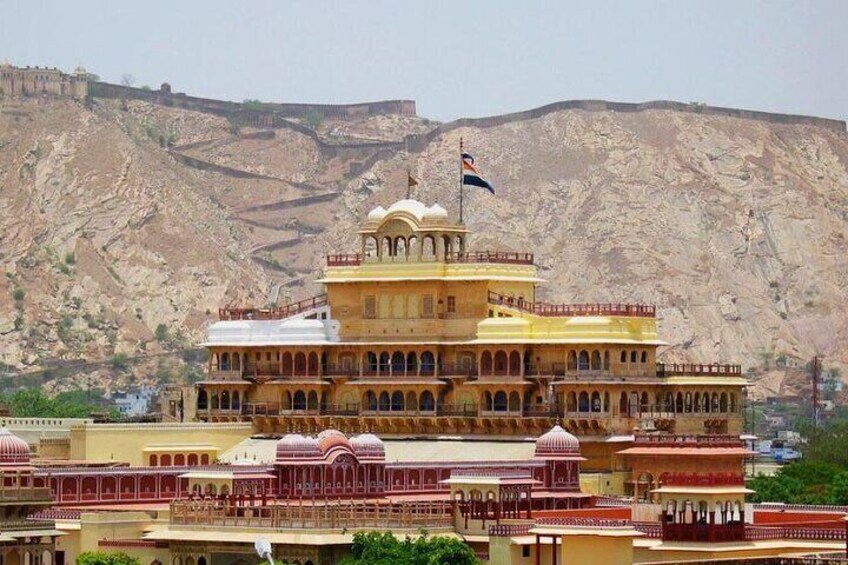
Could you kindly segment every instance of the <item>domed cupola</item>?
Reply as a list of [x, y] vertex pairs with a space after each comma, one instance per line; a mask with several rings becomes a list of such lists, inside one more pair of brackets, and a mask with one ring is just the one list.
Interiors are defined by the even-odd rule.
[[322, 459], [322, 453], [319, 447], [316, 439], [293, 433], [285, 436], [277, 442], [276, 451], [276, 461], [279, 463], [287, 463], [318, 459]]
[[536, 442], [535, 455], [535, 459], [541, 459], [552, 460], [557, 459], [561, 460], [566, 459], [572, 460], [577, 459], [582, 459], [580, 455], [580, 446], [577, 438], [557, 424], [550, 430], [538, 438]]
[[30, 458], [31, 454], [29, 445], [27, 442], [11, 433], [6, 427], [0, 427], [0, 466], [17, 465], [26, 465], [30, 463]]
[[318, 434], [317, 439], [317, 443], [322, 454], [325, 458], [331, 455], [334, 457], [340, 453], [344, 452], [352, 454], [353, 450], [348, 438], [340, 431], [333, 429], [326, 429]]
[[380, 438], [373, 434], [366, 433], [350, 438], [350, 444], [355, 454], [360, 461], [385, 461], [385, 448], [384, 444]]

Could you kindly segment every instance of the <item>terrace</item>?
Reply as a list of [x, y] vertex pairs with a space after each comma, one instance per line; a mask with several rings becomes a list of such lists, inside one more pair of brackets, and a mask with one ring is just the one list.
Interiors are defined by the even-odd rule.
[[519, 298], [503, 295], [489, 291], [488, 298], [488, 304], [512, 309], [543, 317], [611, 316], [632, 317], [655, 318], [656, 314], [656, 309], [655, 305], [616, 303], [570, 304], [553, 304], [541, 302], [530, 302]]
[[[488, 263], [497, 264], [533, 265], [534, 257], [533, 253], [527, 253], [496, 251], [477, 251], [475, 252], [449, 252], [445, 254], [444, 262], [450, 264], [484, 264]], [[332, 254], [326, 256], [327, 267], [343, 267], [358, 266], [364, 263], [411, 263], [436, 262], [440, 259], [435, 255], [417, 255], [413, 254], [383, 255], [382, 256], [354, 253], [350, 254]]]

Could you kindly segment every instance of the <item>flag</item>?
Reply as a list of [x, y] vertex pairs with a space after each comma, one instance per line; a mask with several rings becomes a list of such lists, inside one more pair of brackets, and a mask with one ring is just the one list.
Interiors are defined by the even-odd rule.
[[462, 153], [462, 185], [481, 187], [494, 194], [495, 192], [491, 184], [481, 176], [475, 165], [473, 156], [467, 153]]

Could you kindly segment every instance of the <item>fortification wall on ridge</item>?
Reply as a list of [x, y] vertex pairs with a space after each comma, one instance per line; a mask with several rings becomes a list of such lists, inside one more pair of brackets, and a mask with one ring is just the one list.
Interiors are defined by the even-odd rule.
[[102, 98], [142, 100], [151, 103], [204, 112], [228, 117], [237, 113], [247, 112], [255, 118], [266, 117], [270, 126], [275, 117], [300, 118], [311, 112], [319, 112], [324, 118], [339, 119], [348, 119], [378, 115], [393, 115], [416, 116], [416, 105], [414, 100], [390, 100], [349, 104], [261, 103], [261, 108], [246, 108], [242, 103], [191, 96], [183, 93], [174, 93], [166, 82], [159, 90], [151, 90], [108, 83], [92, 81], [89, 85], [89, 94], [94, 97]]

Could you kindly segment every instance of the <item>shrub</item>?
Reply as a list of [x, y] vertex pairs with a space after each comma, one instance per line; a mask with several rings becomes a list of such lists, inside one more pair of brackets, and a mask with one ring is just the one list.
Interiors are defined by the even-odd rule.
[[75, 256], [74, 252], [67, 252], [65, 256], [64, 262], [68, 265], [72, 265], [75, 264]]
[[20, 302], [24, 300], [26, 293], [24, 289], [19, 287], [18, 287], [13, 290], [12, 294], [13, 298], [16, 302]]

